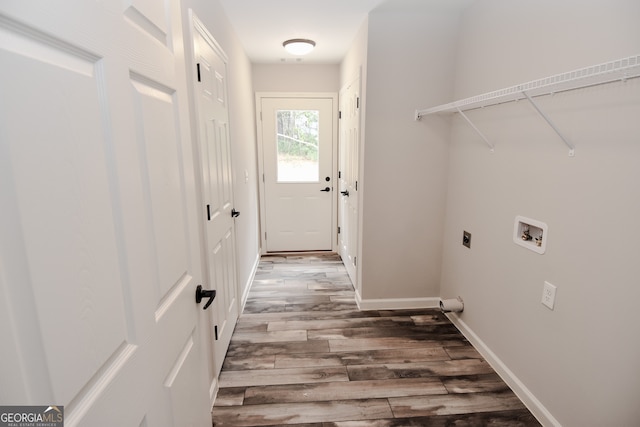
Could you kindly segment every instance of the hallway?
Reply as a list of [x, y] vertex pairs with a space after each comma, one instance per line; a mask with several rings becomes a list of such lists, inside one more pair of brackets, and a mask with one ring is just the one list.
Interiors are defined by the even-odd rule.
[[214, 426], [255, 426], [278, 425], [317, 426], [432, 426], [457, 425], [528, 426], [539, 425], [535, 418], [446, 317], [436, 310], [358, 311], [351, 283], [338, 256], [334, 254], [267, 256], [262, 258], [244, 311], [236, 326], [220, 378], [220, 388], [212, 414]]

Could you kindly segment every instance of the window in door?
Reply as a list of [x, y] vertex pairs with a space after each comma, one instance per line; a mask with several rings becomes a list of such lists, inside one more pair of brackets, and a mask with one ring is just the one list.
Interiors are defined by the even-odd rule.
[[277, 110], [276, 117], [277, 161], [277, 179], [278, 183], [293, 182], [319, 182], [319, 110]]

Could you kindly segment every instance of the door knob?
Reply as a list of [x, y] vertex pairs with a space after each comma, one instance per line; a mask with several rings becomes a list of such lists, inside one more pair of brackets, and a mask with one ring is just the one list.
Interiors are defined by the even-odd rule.
[[206, 310], [211, 304], [215, 298], [216, 294], [216, 290], [203, 290], [201, 285], [198, 285], [196, 289], [196, 296], [195, 294], [196, 303], [201, 303], [201, 301], [205, 298], [209, 298], [209, 299], [206, 303], [203, 308], [203, 310]]
[[347, 190], [343, 191], [341, 191], [341, 193], [343, 196], [347, 196], [348, 198], [349, 194], [349, 191]]
[[331, 191], [330, 187], [326, 187], [323, 189], [319, 191], [323, 192], [329, 192]]
[[240, 215], [240, 212], [235, 210], [235, 208], [233, 208], [231, 212], [231, 214], [232, 218], [236, 218], [237, 217]]

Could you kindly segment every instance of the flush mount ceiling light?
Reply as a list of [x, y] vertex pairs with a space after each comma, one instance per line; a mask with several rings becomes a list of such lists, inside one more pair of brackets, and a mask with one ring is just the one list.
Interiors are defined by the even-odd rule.
[[283, 47], [290, 53], [294, 55], [305, 55], [312, 51], [316, 44], [314, 41], [307, 39], [291, 39], [283, 42]]

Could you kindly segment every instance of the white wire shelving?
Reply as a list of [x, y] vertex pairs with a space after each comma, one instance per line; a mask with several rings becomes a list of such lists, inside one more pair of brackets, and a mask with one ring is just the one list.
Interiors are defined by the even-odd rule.
[[533, 105], [536, 110], [553, 129], [570, 149], [569, 155], [573, 157], [575, 147], [559, 130], [546, 114], [539, 107], [533, 98], [588, 87], [636, 78], [640, 76], [640, 55], [635, 55], [617, 60], [543, 78], [449, 103], [425, 109], [416, 110], [414, 119], [419, 120], [426, 115], [442, 113], [459, 113], [493, 151], [494, 147], [473, 123], [464, 112], [470, 110], [526, 99]]

